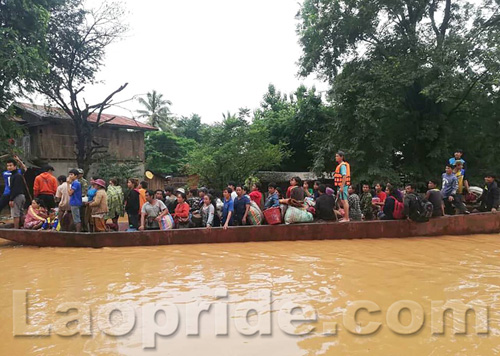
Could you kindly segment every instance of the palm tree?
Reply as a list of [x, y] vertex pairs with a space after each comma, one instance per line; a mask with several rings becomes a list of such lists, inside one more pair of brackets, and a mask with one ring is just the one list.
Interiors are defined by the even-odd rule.
[[154, 91], [147, 93], [147, 101], [143, 98], [139, 98], [138, 101], [146, 110], [136, 110], [140, 118], [147, 118], [147, 123], [154, 127], [159, 128], [163, 131], [170, 131], [174, 119], [170, 116], [171, 112], [169, 106], [172, 106], [172, 101], [163, 99], [163, 95], [156, 92], [156, 90], [152, 90]]

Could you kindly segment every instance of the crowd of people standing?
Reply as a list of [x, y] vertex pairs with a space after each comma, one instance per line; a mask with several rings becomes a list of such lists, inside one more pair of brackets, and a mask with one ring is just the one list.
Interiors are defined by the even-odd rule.
[[[335, 157], [337, 164], [334, 174], [334, 185], [326, 185], [319, 181], [313, 182], [303, 181], [298, 177], [293, 177], [286, 191], [273, 182], [267, 185], [267, 194], [262, 193], [260, 184], [256, 182], [249, 187], [231, 181], [221, 192], [203, 187], [199, 189], [169, 188], [148, 191], [148, 183], [134, 178], [127, 179], [127, 194], [123, 191], [116, 177], [107, 182], [96, 177], [88, 182], [84, 177], [84, 171], [80, 169], [71, 169], [67, 176], [54, 177], [54, 168], [47, 165], [35, 179], [33, 190], [35, 196], [24, 214], [26, 183], [22, 175], [26, 168], [18, 158], [8, 159], [3, 175], [5, 186], [3, 194], [0, 198], [0, 211], [9, 204], [15, 228], [38, 229], [57, 231], [102, 232], [119, 229], [119, 218], [127, 214], [129, 231], [201, 227], [207, 228], [265, 224], [271, 219], [275, 223], [306, 223], [314, 221], [356, 221], [408, 219], [419, 222], [445, 215], [468, 214], [472, 211], [465, 205], [472, 200], [477, 204], [474, 211], [497, 212], [500, 202], [500, 191], [493, 174], [486, 174], [482, 194], [475, 196], [465, 176], [466, 168], [462, 150], [457, 150], [446, 166], [440, 189], [438, 181], [430, 180], [425, 194], [418, 194], [414, 184], [406, 184], [403, 192], [391, 183], [373, 185], [366, 183], [355, 186], [351, 183], [351, 169], [343, 152], [338, 152]], [[357, 187], [361, 188], [361, 193], [357, 193]]]

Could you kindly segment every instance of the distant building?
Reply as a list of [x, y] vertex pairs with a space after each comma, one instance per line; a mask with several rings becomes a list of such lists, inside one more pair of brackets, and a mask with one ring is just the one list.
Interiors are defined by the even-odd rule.
[[[67, 174], [69, 170], [77, 166], [76, 160], [75, 147], [76, 138], [72, 119], [59, 108], [50, 107], [25, 103], [14, 103], [15, 113], [12, 119], [24, 127], [26, 131], [26, 135], [18, 145], [23, 151], [22, 158], [36, 165], [48, 163], [55, 168], [55, 175]], [[130, 162], [137, 163], [141, 176], [144, 172], [145, 159], [144, 138], [144, 132], [158, 130], [153, 127], [126, 117], [107, 114], [102, 114], [101, 121], [108, 121], [95, 131], [95, 141], [107, 148], [108, 156], [117, 162]], [[98, 115], [94, 114], [89, 117], [89, 121], [95, 123]], [[96, 168], [92, 167], [91, 172]]]
[[333, 174], [323, 173], [322, 177], [310, 172], [291, 172], [269, 171], [258, 171], [255, 175], [260, 181], [263, 191], [267, 191], [267, 185], [272, 182], [285, 189], [289, 186], [289, 181], [294, 177], [299, 177], [302, 181], [306, 181], [310, 182], [310, 189], [315, 181], [320, 181], [325, 184], [334, 184]]

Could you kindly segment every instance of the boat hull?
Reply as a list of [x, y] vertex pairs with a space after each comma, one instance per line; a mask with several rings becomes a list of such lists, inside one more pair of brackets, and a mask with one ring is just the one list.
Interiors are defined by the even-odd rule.
[[0, 229], [0, 237], [20, 244], [43, 247], [88, 247], [93, 248], [147, 246], [186, 244], [262, 242], [267, 241], [327, 240], [348, 239], [401, 238], [407, 237], [453, 235], [490, 234], [500, 233], [500, 214], [485, 213], [481, 214], [450, 216], [434, 219], [426, 223], [416, 223], [405, 220], [397, 221], [378, 221], [339, 223], [319, 223], [288, 225], [262, 226], [248, 226], [233, 228], [226, 230], [220, 228], [206, 229], [190, 229], [163, 231], [90, 233], [56, 232]]

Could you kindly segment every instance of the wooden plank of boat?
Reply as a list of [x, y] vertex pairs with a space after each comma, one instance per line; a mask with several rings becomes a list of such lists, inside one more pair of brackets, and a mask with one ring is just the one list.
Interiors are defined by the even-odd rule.
[[221, 243], [277, 241], [320, 240], [379, 238], [396, 238], [425, 236], [487, 234], [500, 233], [500, 214], [485, 213], [481, 214], [450, 216], [434, 219], [426, 223], [416, 223], [405, 220], [397, 221], [378, 221], [339, 223], [319, 223], [288, 225], [262, 226], [248, 226], [233, 228], [226, 230], [220, 228], [206, 229], [188, 229], [164, 231], [89, 233], [55, 232], [24, 230], [16, 230], [0, 229], [0, 237], [24, 245], [29, 245], [43, 247], [93, 247], [91, 248], [147, 246], [185, 244]]

